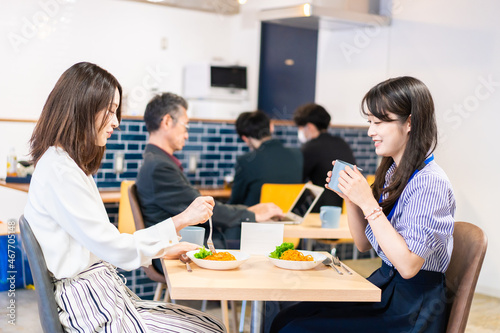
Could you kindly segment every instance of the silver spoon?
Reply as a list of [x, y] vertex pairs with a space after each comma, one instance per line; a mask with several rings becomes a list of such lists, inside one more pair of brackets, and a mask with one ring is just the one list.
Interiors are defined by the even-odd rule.
[[180, 258], [179, 258], [181, 262], [185, 263], [188, 272], [192, 272], [192, 271], [191, 267], [189, 263], [192, 262], [190, 258], [185, 254], [181, 254]]
[[343, 275], [343, 273], [336, 268], [333, 264], [333, 262], [331, 258], [329, 257], [325, 257], [327, 258], [322, 261], [322, 262], [324, 265], [329, 266], [335, 270], [338, 274]]

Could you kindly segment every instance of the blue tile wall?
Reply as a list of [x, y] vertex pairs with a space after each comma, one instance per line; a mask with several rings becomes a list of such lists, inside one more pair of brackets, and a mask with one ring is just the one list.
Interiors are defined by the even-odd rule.
[[[190, 121], [189, 137], [183, 150], [174, 154], [180, 160], [190, 181], [195, 185], [206, 187], [215, 187], [222, 186], [224, 175], [233, 174], [236, 157], [250, 150], [238, 136], [232, 123], [220, 123], [200, 121]], [[142, 156], [148, 137], [148, 133], [142, 120], [130, 119], [123, 119], [120, 127], [121, 131], [116, 131], [108, 141], [107, 150], [100, 169], [95, 177], [98, 188], [118, 189], [122, 180], [134, 180], [142, 163]], [[332, 134], [342, 137], [349, 143], [353, 150], [359, 167], [363, 169], [366, 174], [373, 174], [376, 168], [377, 160], [371, 140], [366, 133], [366, 128], [346, 127], [336, 127], [328, 129]], [[299, 147], [296, 127], [292, 125], [276, 125], [274, 136], [282, 141], [287, 147]], [[123, 152], [125, 160], [125, 169], [123, 173], [118, 175], [114, 173], [114, 157], [116, 152]], [[191, 155], [195, 155], [198, 161], [196, 173], [187, 173], [188, 161]]]

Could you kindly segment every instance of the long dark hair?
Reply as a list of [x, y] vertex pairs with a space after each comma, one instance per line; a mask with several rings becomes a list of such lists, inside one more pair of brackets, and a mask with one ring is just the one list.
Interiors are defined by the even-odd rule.
[[97, 115], [100, 111], [108, 109], [113, 101], [115, 89], [119, 89], [120, 103], [116, 113], [118, 120], [121, 121], [121, 103], [122, 89], [116, 78], [105, 70], [94, 64], [83, 62], [74, 65], [64, 72], [48, 97], [30, 140], [31, 148], [31, 154], [35, 165], [50, 146], [58, 146], [64, 149], [84, 172], [89, 175], [97, 172], [101, 162], [105, 149], [96, 145], [97, 134], [106, 124], [112, 113], [107, 113], [99, 127], [95, 125]]
[[[373, 195], [378, 200], [383, 195], [388, 194], [387, 198], [380, 204], [387, 216], [404, 189], [414, 171], [421, 166], [429, 153], [435, 150], [437, 143], [437, 129], [434, 110], [434, 103], [431, 95], [426, 85], [416, 78], [405, 76], [386, 80], [373, 87], [364, 97], [362, 101], [362, 112], [366, 117], [370, 114], [384, 122], [397, 121], [403, 124], [411, 117], [411, 127], [408, 140], [402, 157], [388, 186], [384, 189], [385, 174], [393, 163], [392, 157], [383, 157], [381, 163], [376, 172], [376, 178], [372, 188]], [[389, 114], [397, 115], [397, 119], [391, 119]]]

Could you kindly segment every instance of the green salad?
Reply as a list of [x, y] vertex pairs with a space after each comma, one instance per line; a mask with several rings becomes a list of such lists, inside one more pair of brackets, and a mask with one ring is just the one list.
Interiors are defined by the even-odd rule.
[[207, 257], [208, 256], [212, 255], [212, 252], [208, 250], [203, 246], [198, 252], [194, 254], [194, 257], [198, 259], [203, 259]]
[[278, 246], [276, 246], [276, 250], [270, 253], [269, 257], [272, 258], [278, 259], [281, 257], [282, 253], [288, 250], [293, 250], [294, 248], [293, 243], [291, 243], [285, 242]]

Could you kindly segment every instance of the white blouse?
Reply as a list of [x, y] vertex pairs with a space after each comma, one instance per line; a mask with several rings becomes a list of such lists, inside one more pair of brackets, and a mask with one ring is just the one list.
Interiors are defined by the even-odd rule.
[[39, 160], [33, 174], [24, 213], [41, 247], [48, 268], [57, 279], [73, 277], [101, 259], [125, 270], [130, 270], [150, 265], [152, 259], [164, 256], [166, 248], [179, 242], [173, 222], [170, 218], [149, 228], [137, 231], [133, 234], [120, 234], [116, 227], [110, 222], [99, 192], [92, 176], [87, 176], [62, 148], [50, 147]]

